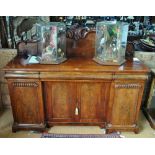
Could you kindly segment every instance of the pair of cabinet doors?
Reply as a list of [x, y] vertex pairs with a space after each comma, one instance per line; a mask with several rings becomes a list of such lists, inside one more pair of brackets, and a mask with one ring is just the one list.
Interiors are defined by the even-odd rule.
[[66, 81], [54, 81], [44, 82], [43, 87], [44, 85], [44, 93], [46, 117], [48, 124], [52, 126], [52, 124], [59, 123], [90, 123], [104, 123], [106, 120], [106, 107], [108, 100], [109, 96], [110, 82], [96, 81], [87, 80], [69, 81], [64, 80]]

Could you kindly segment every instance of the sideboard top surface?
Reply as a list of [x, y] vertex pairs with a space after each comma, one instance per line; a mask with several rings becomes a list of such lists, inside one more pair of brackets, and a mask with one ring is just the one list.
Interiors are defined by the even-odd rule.
[[5, 71], [25, 71], [30, 72], [28, 71], [45, 72], [62, 72], [60, 71], [67, 72], [107, 72], [115, 72], [122, 73], [120, 72], [127, 73], [145, 73], [149, 72], [149, 68], [142, 63], [141, 62], [131, 61], [127, 61], [123, 64], [119, 66], [110, 66], [102, 65], [98, 64], [91, 59], [77, 58], [70, 58], [66, 61], [63, 63], [57, 65], [45, 64], [25, 64], [24, 59], [18, 58], [20, 57], [16, 57], [6, 65], [3, 69]]

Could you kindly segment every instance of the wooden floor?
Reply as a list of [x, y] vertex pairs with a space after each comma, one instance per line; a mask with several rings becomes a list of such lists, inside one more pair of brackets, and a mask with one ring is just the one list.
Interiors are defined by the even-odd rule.
[[[41, 137], [41, 133], [36, 132], [32, 131], [20, 131], [12, 134], [11, 127], [13, 121], [12, 114], [10, 109], [8, 109], [0, 113], [0, 137], [7, 138], [37, 138]], [[49, 129], [48, 130], [49, 133], [60, 133], [85, 134], [100, 134], [105, 132], [105, 130], [95, 126], [86, 126], [82, 127], [78, 126], [55, 126]], [[139, 121], [140, 128], [140, 132], [139, 134], [135, 134], [131, 132], [122, 132], [121, 135], [122, 137], [131, 138], [155, 138], [155, 130], [153, 130], [150, 126], [148, 122], [142, 113], [141, 113]]]

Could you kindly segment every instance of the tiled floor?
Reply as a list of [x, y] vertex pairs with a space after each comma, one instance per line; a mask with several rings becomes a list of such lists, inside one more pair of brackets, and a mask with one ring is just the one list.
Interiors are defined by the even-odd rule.
[[[0, 137], [7, 138], [28, 138], [37, 138], [41, 137], [41, 133], [36, 132], [32, 131], [20, 131], [12, 134], [11, 127], [13, 120], [11, 110], [6, 110], [2, 112], [0, 112]], [[99, 127], [93, 126], [89, 127], [91, 126], [55, 126], [51, 128], [50, 128], [48, 132], [55, 133], [75, 133], [87, 134], [85, 133], [92, 134], [90, 133], [95, 134], [104, 133], [104, 129], [100, 129]], [[139, 121], [140, 131], [140, 133], [139, 134], [135, 134], [132, 132], [123, 132], [120, 134], [124, 137], [131, 138], [131, 137], [136, 138], [155, 138], [155, 130], [153, 130], [150, 126], [148, 122], [145, 118], [142, 113], [141, 113]]]

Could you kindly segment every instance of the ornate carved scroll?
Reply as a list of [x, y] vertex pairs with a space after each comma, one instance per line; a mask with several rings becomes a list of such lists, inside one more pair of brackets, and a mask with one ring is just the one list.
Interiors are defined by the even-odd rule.
[[74, 25], [69, 29], [68, 29], [66, 33], [66, 37], [71, 39], [78, 40], [86, 37], [86, 36], [90, 31], [94, 31], [92, 30], [87, 27], [82, 27], [78, 24], [76, 24]]

